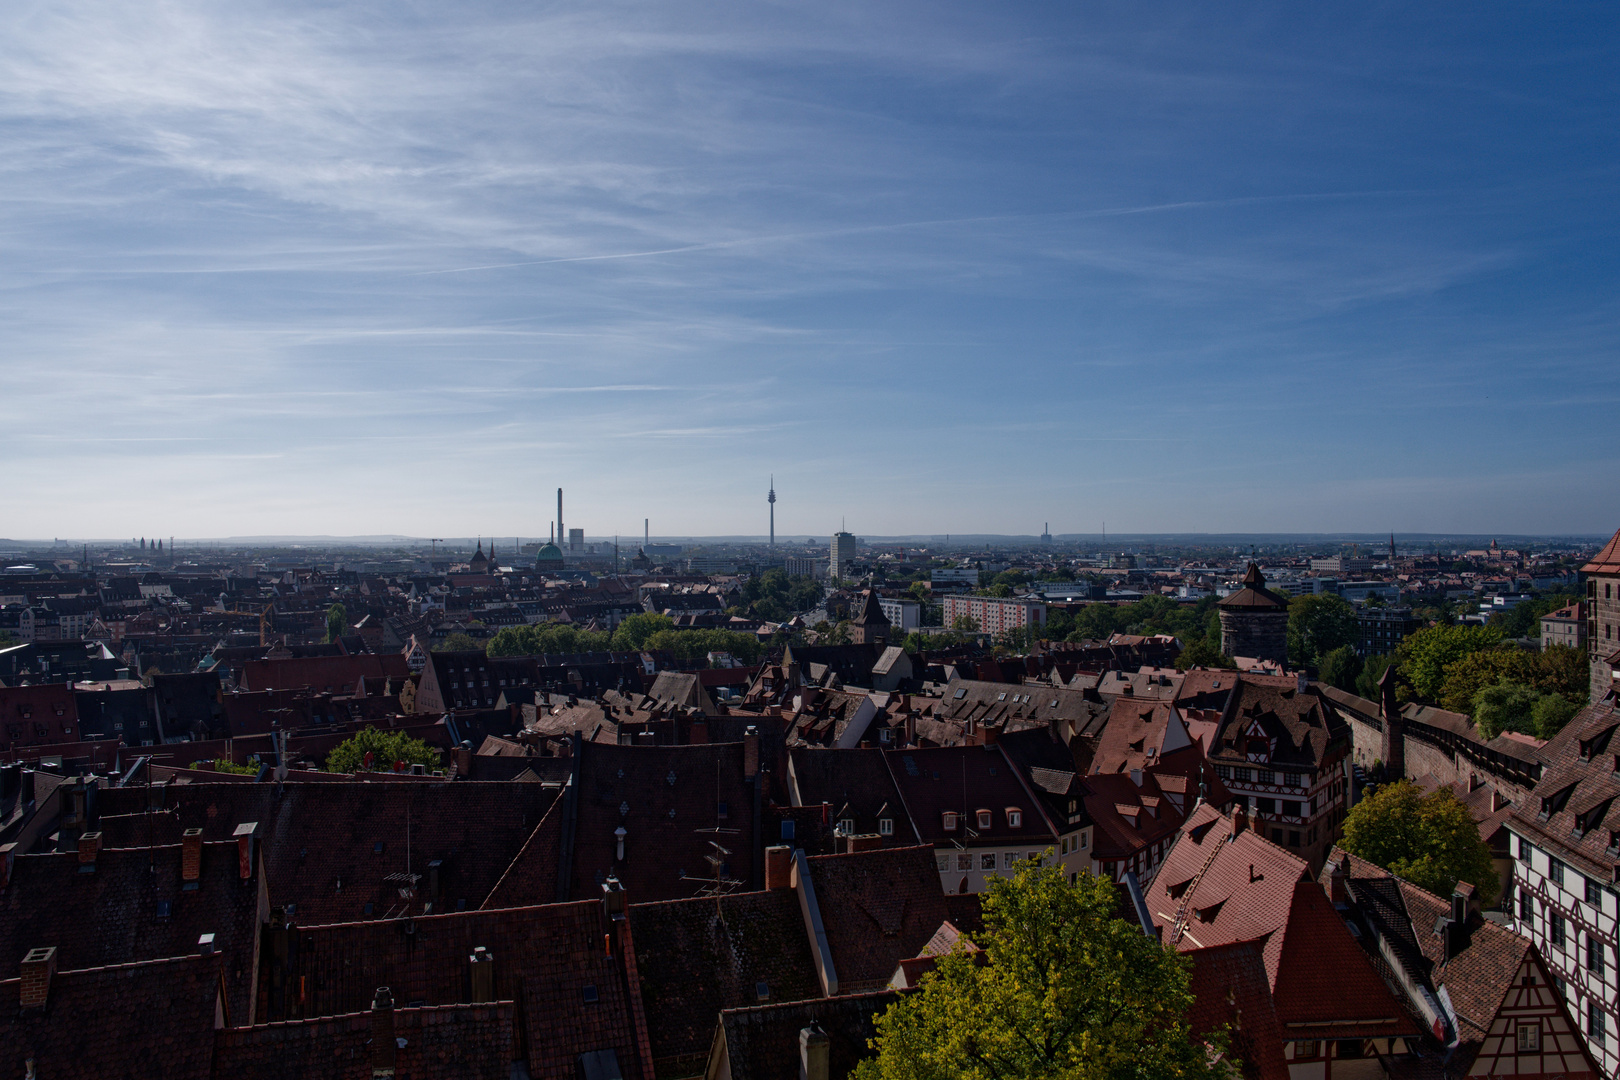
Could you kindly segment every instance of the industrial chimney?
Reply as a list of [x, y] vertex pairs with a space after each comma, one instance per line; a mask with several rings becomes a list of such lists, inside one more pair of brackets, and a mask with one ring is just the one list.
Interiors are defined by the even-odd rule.
[[557, 532], [556, 543], [560, 549], [565, 542], [567, 535], [563, 522], [563, 489], [559, 487], [557, 491]]

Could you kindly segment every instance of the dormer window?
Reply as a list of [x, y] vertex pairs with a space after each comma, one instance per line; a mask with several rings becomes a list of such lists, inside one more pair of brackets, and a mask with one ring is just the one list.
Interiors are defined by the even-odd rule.
[[948, 832], [955, 832], [958, 826], [958, 814], [951, 811], [944, 811], [942, 815], [943, 821], [943, 829]]
[[1539, 818], [1544, 821], [1563, 810], [1574, 790], [1577, 784], [1571, 784], [1552, 794], [1542, 798]]
[[846, 836], [853, 835], [855, 831], [854, 820], [850, 818], [844, 818], [839, 820], [838, 825], [838, 831]]
[[985, 830], [990, 828], [992, 823], [992, 814], [990, 810], [986, 809], [981, 809], [976, 812], [977, 827], [981, 830]]
[[879, 834], [885, 836], [892, 836], [894, 829], [894, 823], [892, 818], [879, 818]]
[[1577, 837], [1582, 836], [1600, 824], [1606, 815], [1612, 800], [1605, 800], [1576, 816], [1574, 831]]
[[1022, 813], [1020, 809], [1016, 808], [1006, 808], [1007, 823], [1009, 828], [1021, 828], [1022, 824]]

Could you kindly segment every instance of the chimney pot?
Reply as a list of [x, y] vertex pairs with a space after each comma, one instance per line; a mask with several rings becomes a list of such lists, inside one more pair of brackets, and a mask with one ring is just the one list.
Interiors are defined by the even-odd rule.
[[182, 835], [182, 881], [188, 883], [194, 883], [200, 881], [200, 869], [202, 842], [202, 829], [198, 828], [185, 829]]
[[800, 1064], [799, 1080], [829, 1080], [829, 1038], [817, 1022], [813, 1022], [810, 1026], [801, 1029], [799, 1036]]
[[42, 1008], [47, 1004], [51, 983], [57, 967], [57, 950], [54, 946], [31, 949], [22, 960], [20, 974], [19, 1007], [24, 1008]]
[[204, 933], [199, 936], [197, 944], [198, 944], [199, 953], [204, 956], [213, 955], [215, 948], [215, 933]]
[[234, 833], [238, 848], [239, 866], [239, 876], [241, 880], [246, 881], [252, 878], [254, 870], [254, 858], [255, 840], [258, 827], [257, 822], [244, 822], [237, 826]]
[[472, 993], [472, 1002], [477, 1003], [486, 1003], [495, 1000], [493, 977], [493, 956], [485, 946], [477, 946], [469, 957]]

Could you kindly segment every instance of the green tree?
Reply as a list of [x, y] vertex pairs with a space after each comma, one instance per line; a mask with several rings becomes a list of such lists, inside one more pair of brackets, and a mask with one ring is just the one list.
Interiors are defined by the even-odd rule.
[[1338, 647], [1318, 657], [1318, 676], [1321, 681], [1347, 692], [1354, 692], [1356, 688], [1356, 681], [1362, 670], [1362, 660], [1357, 656], [1353, 646], [1346, 644]]
[[1534, 655], [1510, 645], [1481, 650], [1467, 655], [1447, 666], [1439, 697], [1441, 707], [1455, 712], [1468, 713], [1473, 709], [1476, 696], [1482, 689], [1495, 686], [1505, 680], [1528, 685], [1535, 664]]
[[1542, 695], [1532, 709], [1534, 732], [1538, 738], [1551, 739], [1580, 711], [1581, 705], [1560, 693], [1549, 692]]
[[457, 631], [446, 636], [440, 648], [433, 651], [446, 652], [458, 652], [477, 651], [479, 646], [470, 636], [463, 632]]
[[1318, 663], [1323, 655], [1344, 646], [1354, 646], [1359, 635], [1354, 607], [1342, 598], [1330, 593], [1296, 596], [1290, 601], [1287, 634], [1289, 661], [1299, 667]]
[[1530, 679], [1531, 684], [1543, 692], [1560, 694], [1572, 701], [1585, 703], [1590, 695], [1588, 650], [1556, 645], [1533, 654], [1535, 660]]
[[1348, 851], [1370, 861], [1438, 895], [1449, 896], [1459, 880], [1473, 884], [1486, 905], [1493, 901], [1499, 888], [1489, 846], [1482, 840], [1468, 808], [1446, 787], [1426, 795], [1414, 783], [1404, 780], [1383, 787], [1357, 804], [1345, 819], [1342, 846]]
[[1505, 678], [1478, 689], [1471, 703], [1472, 718], [1482, 737], [1492, 740], [1506, 730], [1528, 733], [1534, 732], [1534, 708], [1542, 695], [1528, 685]]
[[384, 731], [369, 726], [329, 751], [325, 764], [326, 771], [345, 773], [393, 771], [396, 763], [415, 764], [437, 767], [441, 762], [440, 752], [424, 742], [397, 731]]
[[347, 633], [348, 625], [346, 607], [341, 603], [333, 603], [326, 612], [327, 634], [327, 643], [335, 642]]
[[661, 631], [673, 629], [673, 622], [666, 615], [650, 613], [644, 613], [626, 617], [614, 630], [611, 647], [614, 651], [635, 652], [643, 649], [648, 638]]
[[[1117, 916], [1117, 890], [1111, 881], [1086, 874], [1070, 885], [1060, 868], [1023, 862], [1012, 877], [992, 877], [983, 896], [982, 964], [961, 948], [943, 957], [917, 988], [876, 1018], [875, 1056], [857, 1065], [854, 1080], [1125, 1080], [1129, 1078], [1213, 1078], [1228, 1075], [1226, 1063], [1213, 1060], [1204, 1042], [1192, 1034], [1186, 1017], [1193, 1003], [1188, 962]], [[1212, 1040], [1224, 1048], [1224, 1034]]]
[[970, 634], [977, 633], [980, 629], [978, 621], [969, 615], [962, 615], [953, 620], [952, 629], [960, 633]]
[[1234, 669], [1236, 665], [1219, 650], [1218, 646], [1212, 645], [1207, 637], [1201, 637], [1183, 649], [1175, 661], [1175, 666], [1182, 671], [1194, 667]]
[[[1380, 682], [1386, 669], [1395, 663], [1395, 658], [1390, 655], [1368, 657], [1363, 663], [1362, 670], [1356, 678], [1354, 692], [1364, 699], [1377, 703], [1381, 702]], [[1398, 686], [1397, 695], [1399, 700], [1400, 689]]]
[[1104, 641], [1120, 630], [1121, 624], [1119, 614], [1120, 609], [1107, 602], [1095, 602], [1084, 605], [1074, 617], [1074, 629], [1066, 639], [1075, 642], [1093, 640]]
[[1473, 653], [1496, 646], [1501, 640], [1500, 630], [1486, 626], [1454, 626], [1440, 625], [1419, 630], [1404, 640], [1397, 649], [1396, 655], [1401, 674], [1420, 698], [1432, 702], [1439, 700], [1448, 667]]

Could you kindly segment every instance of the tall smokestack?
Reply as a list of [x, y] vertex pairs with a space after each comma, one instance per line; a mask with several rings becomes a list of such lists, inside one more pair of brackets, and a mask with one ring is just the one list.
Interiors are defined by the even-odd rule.
[[563, 521], [563, 489], [559, 487], [557, 491], [557, 537], [556, 542], [560, 549], [565, 544], [567, 535]]
[[650, 544], [650, 519], [644, 517], [644, 547]]

